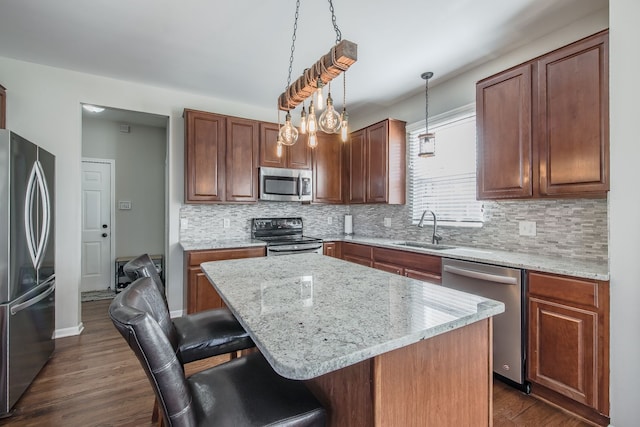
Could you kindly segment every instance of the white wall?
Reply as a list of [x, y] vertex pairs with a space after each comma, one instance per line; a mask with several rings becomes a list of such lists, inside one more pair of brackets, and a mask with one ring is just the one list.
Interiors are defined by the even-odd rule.
[[168, 246], [165, 252], [167, 256], [168, 297], [171, 310], [181, 310], [183, 306], [182, 281], [182, 251], [179, 245], [179, 211], [183, 198], [183, 129], [182, 111], [186, 107], [263, 120], [273, 119], [274, 111], [193, 94], [43, 66], [0, 57], [0, 77], [7, 90], [7, 127], [42, 146], [56, 156], [56, 273], [57, 277], [56, 326], [58, 335], [77, 333], [81, 325], [81, 314], [79, 294], [81, 249], [80, 208], [81, 132], [81, 102], [135, 111], [147, 112], [169, 117], [169, 153], [168, 166], [169, 178]]
[[636, 188], [640, 178], [638, 163], [640, 156], [640, 140], [637, 126], [639, 91], [638, 86], [638, 71], [640, 67], [640, 50], [637, 45], [640, 40], [640, 28], [637, 21], [640, 16], [640, 2], [636, 0], [612, 0], [610, 4], [610, 140], [611, 162], [610, 223], [611, 322], [611, 423], [617, 427], [637, 426], [640, 422], [640, 224], [640, 194]]
[[[120, 122], [108, 121], [84, 117], [82, 123], [82, 157], [109, 159], [115, 160], [115, 222], [113, 229], [116, 257], [135, 256], [142, 253], [157, 254], [164, 254], [165, 244], [165, 172], [166, 150], [166, 128], [154, 127], [135, 124], [129, 125], [129, 133], [120, 132]], [[132, 202], [132, 210], [120, 210], [117, 202], [122, 200]]]

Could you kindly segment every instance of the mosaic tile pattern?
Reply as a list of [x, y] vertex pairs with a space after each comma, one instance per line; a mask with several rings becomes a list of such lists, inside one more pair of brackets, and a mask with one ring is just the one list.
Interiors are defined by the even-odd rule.
[[[438, 233], [444, 238], [441, 244], [445, 244], [565, 257], [571, 257], [586, 261], [608, 262], [608, 207], [606, 199], [572, 199], [566, 200], [510, 201], [484, 202], [485, 223], [482, 228], [439, 227]], [[254, 204], [187, 205], [181, 208], [180, 218], [188, 220], [188, 226], [181, 230], [181, 241], [195, 242], [205, 240], [249, 239], [251, 218], [299, 216], [303, 218], [306, 235], [321, 237], [343, 234], [345, 214], [353, 214], [353, 230], [355, 235], [403, 240], [430, 241], [433, 228], [428, 224], [422, 229], [410, 224], [410, 206], [368, 205], [303, 205], [299, 203], [277, 202], [259, 202]], [[537, 234], [534, 238], [519, 236], [518, 221], [536, 221]], [[223, 218], [230, 219], [230, 228], [223, 228]], [[391, 227], [384, 227], [384, 218], [391, 218]]]

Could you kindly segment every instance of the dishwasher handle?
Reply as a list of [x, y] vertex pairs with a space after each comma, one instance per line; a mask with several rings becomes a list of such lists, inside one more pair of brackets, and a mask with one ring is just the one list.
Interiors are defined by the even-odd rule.
[[469, 270], [448, 265], [444, 265], [444, 271], [449, 273], [471, 278], [483, 280], [502, 284], [511, 285], [518, 285], [518, 278], [475, 271], [473, 270]]

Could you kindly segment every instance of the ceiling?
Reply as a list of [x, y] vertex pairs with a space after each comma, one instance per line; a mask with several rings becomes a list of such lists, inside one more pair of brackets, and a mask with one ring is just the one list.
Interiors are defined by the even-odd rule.
[[[96, 0], [18, 1], [0, 0], [0, 56], [226, 99], [275, 110], [277, 98], [286, 85], [296, 0], [255, 0], [233, 1], [193, 0], [142, 0], [130, 1]], [[432, 86], [608, 6], [608, 0], [413, 0], [378, 1], [364, 0], [333, 0], [338, 24], [343, 38], [358, 43], [358, 60], [347, 72], [347, 92], [348, 108], [352, 114], [365, 104], [387, 106], [424, 90], [421, 72], [434, 71]], [[301, 0], [292, 81], [330, 49], [336, 39], [327, 0]], [[336, 103], [342, 104], [341, 90], [333, 90]]]

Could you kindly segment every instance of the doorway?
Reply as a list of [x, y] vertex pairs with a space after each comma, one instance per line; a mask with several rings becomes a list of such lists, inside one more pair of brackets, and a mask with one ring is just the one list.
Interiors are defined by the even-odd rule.
[[114, 184], [114, 161], [99, 159], [82, 159], [82, 235], [81, 292], [103, 291], [113, 289], [113, 274], [112, 261], [115, 257], [115, 248], [112, 237], [112, 226], [114, 222], [113, 194]]
[[[116, 261], [146, 253], [153, 255], [165, 255], [167, 244], [166, 227], [167, 195], [168, 117], [106, 107], [100, 112], [90, 112], [83, 108], [82, 121], [82, 158], [101, 159], [111, 163], [112, 198], [110, 204], [113, 213], [111, 223], [98, 221], [98, 215], [90, 211], [98, 209], [97, 195], [87, 202], [83, 201], [83, 212], [97, 229], [95, 232], [97, 241], [91, 245], [85, 243], [83, 233], [81, 302], [110, 298], [123, 286], [123, 279], [118, 279], [115, 269]], [[99, 281], [101, 288], [91, 292], [85, 292], [91, 288], [89, 277], [85, 286], [85, 266], [87, 272], [102, 269], [102, 277]], [[106, 241], [110, 241], [111, 249], [108, 256], [96, 261], [98, 255], [104, 256]]]

